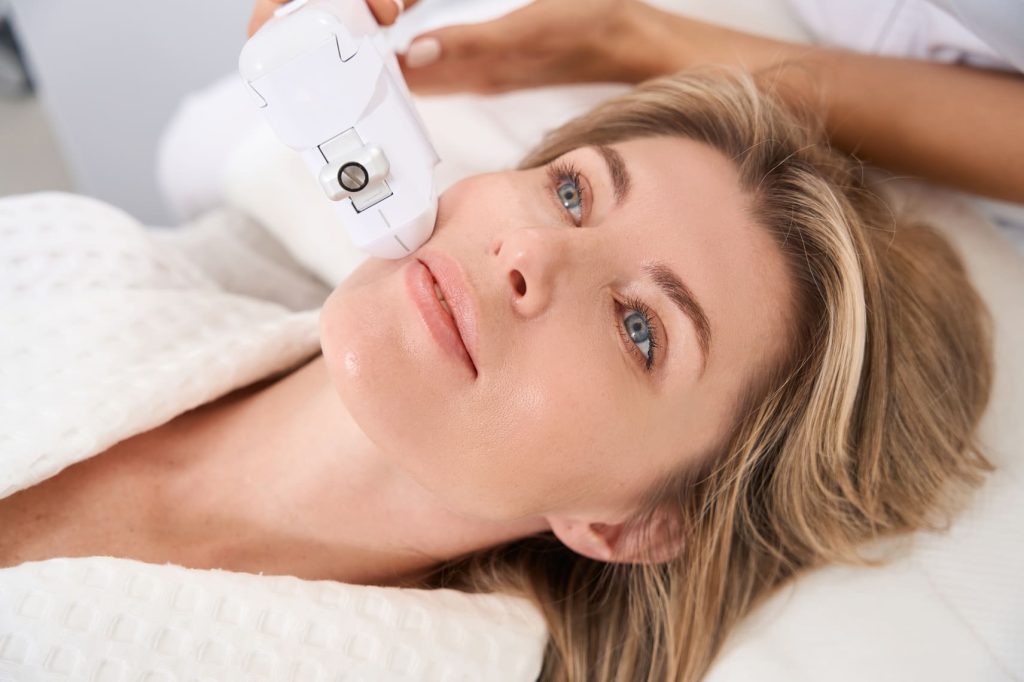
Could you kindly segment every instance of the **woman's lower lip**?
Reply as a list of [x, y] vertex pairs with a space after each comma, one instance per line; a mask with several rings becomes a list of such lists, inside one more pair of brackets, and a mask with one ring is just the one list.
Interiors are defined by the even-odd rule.
[[414, 303], [431, 336], [445, 352], [469, 368], [475, 378], [477, 372], [465, 347], [458, 330], [449, 314], [443, 308], [434, 291], [434, 280], [429, 270], [419, 260], [413, 259], [405, 268], [404, 276], [406, 288]]

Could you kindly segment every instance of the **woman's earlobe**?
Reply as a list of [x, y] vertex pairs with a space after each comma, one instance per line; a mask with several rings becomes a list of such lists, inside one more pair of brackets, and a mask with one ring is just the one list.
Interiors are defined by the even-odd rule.
[[598, 561], [610, 561], [614, 550], [604, 535], [592, 526], [604, 524], [592, 524], [584, 520], [559, 517], [548, 518], [551, 529], [558, 539], [567, 547], [576, 553]]
[[578, 519], [550, 518], [549, 522], [552, 530], [562, 543], [577, 553], [595, 560], [613, 563], [661, 563], [676, 557], [682, 551], [683, 537], [679, 531], [680, 525], [668, 511], [657, 515], [652, 521], [651, 532], [643, 532], [645, 528], [624, 522], [611, 524], [600, 522], [590, 522]]

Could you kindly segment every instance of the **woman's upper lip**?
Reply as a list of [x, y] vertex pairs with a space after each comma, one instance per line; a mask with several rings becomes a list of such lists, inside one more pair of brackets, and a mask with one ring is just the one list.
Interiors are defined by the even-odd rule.
[[419, 254], [418, 258], [427, 268], [437, 283], [452, 314], [453, 319], [472, 362], [479, 374], [478, 353], [478, 305], [463, 269], [457, 261], [440, 252], [428, 252]]

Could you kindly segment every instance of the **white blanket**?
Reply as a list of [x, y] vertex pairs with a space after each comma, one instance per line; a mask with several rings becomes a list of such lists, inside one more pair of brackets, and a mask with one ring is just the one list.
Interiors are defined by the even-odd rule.
[[[256, 223], [234, 211], [219, 211], [171, 233], [147, 230], [123, 212], [93, 200], [59, 193], [0, 199], [0, 498], [11, 495], [115, 444], [240, 387], [291, 369], [319, 352], [318, 307], [329, 290], [299, 268]], [[539, 670], [547, 633], [541, 615], [527, 601], [507, 596], [373, 587], [157, 565], [108, 557], [46, 560], [0, 570], [0, 679], [181, 680], [201, 679], [534, 680]]]

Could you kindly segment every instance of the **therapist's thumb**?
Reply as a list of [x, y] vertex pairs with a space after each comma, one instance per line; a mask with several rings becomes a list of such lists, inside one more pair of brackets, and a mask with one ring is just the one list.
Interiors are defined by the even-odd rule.
[[432, 65], [440, 59], [442, 48], [440, 40], [437, 36], [420, 36], [413, 41], [404, 55], [399, 57], [403, 66], [408, 69], [421, 68]]
[[486, 23], [449, 26], [420, 35], [412, 41], [405, 54], [399, 57], [404, 68], [411, 70], [422, 69], [442, 63], [450, 64], [485, 58], [502, 50], [504, 41], [495, 32], [490, 21]]

